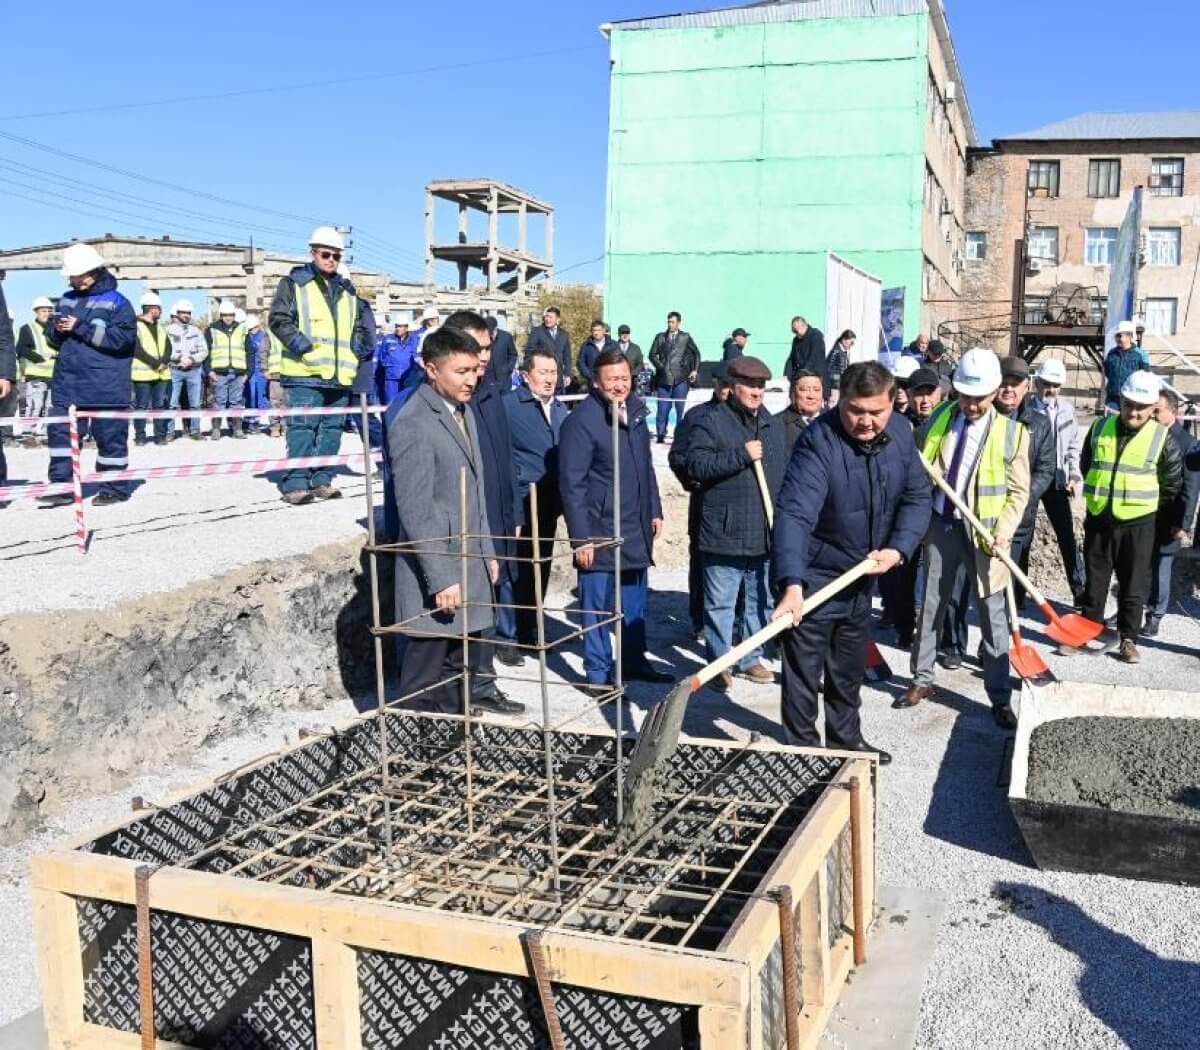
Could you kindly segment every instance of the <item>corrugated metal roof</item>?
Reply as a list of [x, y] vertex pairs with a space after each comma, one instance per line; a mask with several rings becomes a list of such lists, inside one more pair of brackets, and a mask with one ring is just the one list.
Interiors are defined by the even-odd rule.
[[1165, 111], [1161, 112], [1090, 112], [1022, 133], [1004, 136], [996, 141], [1062, 141], [1140, 139], [1200, 139], [1200, 111]]
[[759, 3], [612, 22], [611, 27], [623, 30], [685, 28], [715, 28], [806, 20], [852, 17], [891, 16], [922, 14], [927, 10], [927, 0], [797, 0], [793, 3], [782, 0], [769, 0]]

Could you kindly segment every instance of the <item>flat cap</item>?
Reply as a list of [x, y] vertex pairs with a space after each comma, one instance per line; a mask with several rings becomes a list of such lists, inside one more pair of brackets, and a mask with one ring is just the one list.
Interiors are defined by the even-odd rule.
[[1006, 378], [1027, 379], [1031, 373], [1028, 364], [1023, 358], [1016, 356], [1005, 356], [1000, 363], [1002, 376]]
[[740, 327], [733, 330], [731, 334], [731, 338], [744, 337], [748, 338], [751, 334], [743, 328]]
[[910, 391], [914, 391], [925, 388], [935, 388], [941, 385], [940, 376], [934, 370], [927, 368], [919, 368], [908, 377], [907, 387]]
[[728, 375], [731, 380], [769, 381], [772, 377], [771, 372], [767, 365], [758, 358], [751, 356], [740, 356], [728, 362]]

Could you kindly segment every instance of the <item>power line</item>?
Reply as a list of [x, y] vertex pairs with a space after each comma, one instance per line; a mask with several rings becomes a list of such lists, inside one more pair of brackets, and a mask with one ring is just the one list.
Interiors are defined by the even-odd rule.
[[458, 62], [291, 84], [246, 88], [226, 92], [176, 97], [165, 99], [108, 104], [100, 106], [0, 116], [0, 121], [14, 121], [110, 112], [233, 98], [410, 77], [441, 72], [456, 71], [484, 66], [602, 50], [605, 46], [592, 44], [514, 55], [492, 57], [466, 62]]

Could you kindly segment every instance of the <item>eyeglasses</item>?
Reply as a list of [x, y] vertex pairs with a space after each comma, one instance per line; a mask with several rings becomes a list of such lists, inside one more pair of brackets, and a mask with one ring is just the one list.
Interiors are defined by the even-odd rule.
[[319, 258], [325, 260], [341, 261], [342, 257], [342, 253], [338, 251], [319, 249], [314, 254]]

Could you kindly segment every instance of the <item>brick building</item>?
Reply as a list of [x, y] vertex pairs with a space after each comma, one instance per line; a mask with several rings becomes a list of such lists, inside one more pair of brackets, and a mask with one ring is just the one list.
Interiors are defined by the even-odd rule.
[[998, 349], [1006, 347], [1012, 296], [1014, 243], [1026, 232], [1029, 265], [1023, 306], [1026, 323], [1040, 323], [1055, 289], [1074, 284], [1090, 292], [1088, 305], [1094, 315], [1106, 305], [1110, 263], [1121, 224], [1136, 186], [1144, 186], [1142, 261], [1137, 280], [1137, 313], [1146, 330], [1144, 341], [1158, 367], [1179, 363], [1166, 349], [1168, 341], [1191, 357], [1200, 355], [1200, 296], [1196, 296], [1200, 253], [1200, 112], [1090, 113], [994, 141], [991, 147], [969, 150], [966, 186], [966, 265], [963, 300], [978, 308], [977, 329]]

